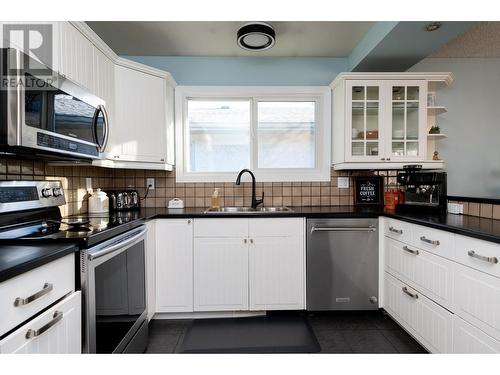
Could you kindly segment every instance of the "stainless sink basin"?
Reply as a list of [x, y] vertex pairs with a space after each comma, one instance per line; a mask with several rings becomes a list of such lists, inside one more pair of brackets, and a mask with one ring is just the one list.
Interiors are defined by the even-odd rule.
[[219, 208], [209, 208], [204, 211], [205, 214], [228, 214], [232, 213], [236, 214], [241, 213], [251, 214], [268, 213], [292, 212], [294, 211], [288, 207], [259, 207], [255, 209], [248, 207], [223, 207]]

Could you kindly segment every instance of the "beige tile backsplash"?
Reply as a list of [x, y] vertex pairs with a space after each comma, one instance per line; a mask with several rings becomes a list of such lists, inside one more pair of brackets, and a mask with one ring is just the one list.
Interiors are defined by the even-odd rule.
[[[105, 190], [130, 188], [137, 189], [142, 198], [146, 193], [146, 178], [155, 177], [156, 187], [142, 203], [142, 207], [166, 207], [169, 200], [175, 197], [183, 199], [187, 207], [208, 207], [211, 203], [211, 198], [214, 188], [219, 188], [221, 196], [221, 205], [230, 206], [243, 206], [250, 205], [251, 197], [251, 183], [242, 183], [241, 187], [230, 183], [175, 183], [175, 171], [170, 172], [162, 171], [112, 169], [83, 166], [53, 166], [42, 161], [35, 161], [11, 159], [0, 159], [0, 180], [37, 180], [52, 179], [61, 181], [65, 190], [67, 204], [62, 207], [62, 215], [69, 215], [87, 212], [87, 193], [85, 187], [85, 178], [91, 177], [93, 187]], [[264, 204], [268, 206], [336, 206], [353, 204], [352, 176], [366, 174], [368, 172], [339, 172], [332, 169], [330, 182], [257, 182], [256, 191], [258, 198], [263, 191], [265, 193]], [[464, 204], [464, 214], [489, 218], [500, 219], [500, 205], [470, 202], [458, 202]], [[374, 173], [385, 177], [385, 186], [396, 184], [396, 171], [378, 171]], [[337, 188], [337, 176], [350, 176], [350, 189]]]

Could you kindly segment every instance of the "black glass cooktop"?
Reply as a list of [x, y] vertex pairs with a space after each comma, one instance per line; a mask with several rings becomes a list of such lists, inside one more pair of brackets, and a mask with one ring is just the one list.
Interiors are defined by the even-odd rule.
[[0, 229], [0, 240], [6, 241], [11, 240], [27, 241], [28, 240], [60, 241], [67, 240], [79, 242], [83, 245], [91, 245], [105, 240], [128, 230], [140, 224], [140, 218], [137, 212], [121, 212], [115, 214], [95, 216], [93, 215], [86, 216], [78, 215], [59, 218], [43, 218], [36, 220], [8, 225]]

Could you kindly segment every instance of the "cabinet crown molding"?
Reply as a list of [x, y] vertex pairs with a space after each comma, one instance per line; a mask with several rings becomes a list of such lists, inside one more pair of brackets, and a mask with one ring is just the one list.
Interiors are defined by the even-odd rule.
[[333, 89], [341, 82], [345, 80], [425, 80], [431, 83], [436, 82], [446, 86], [451, 84], [454, 80], [454, 76], [452, 72], [342, 72], [331, 82], [330, 87]]

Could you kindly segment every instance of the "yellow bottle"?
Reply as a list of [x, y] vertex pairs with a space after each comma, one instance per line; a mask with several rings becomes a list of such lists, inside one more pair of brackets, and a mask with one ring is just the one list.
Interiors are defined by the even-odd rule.
[[217, 188], [216, 187], [211, 198], [211, 208], [216, 209], [220, 209], [220, 202], [219, 189]]

